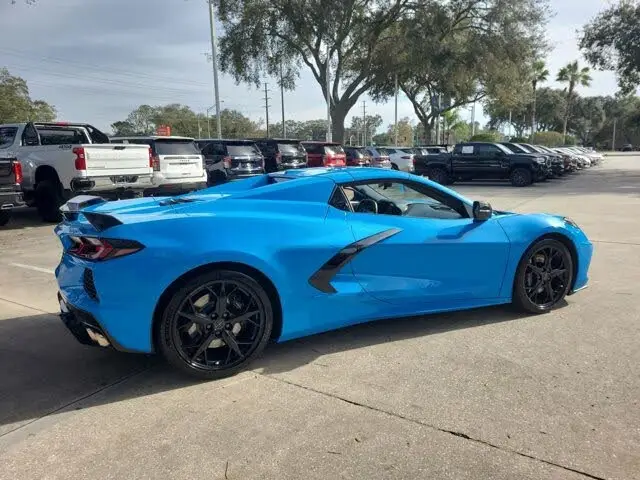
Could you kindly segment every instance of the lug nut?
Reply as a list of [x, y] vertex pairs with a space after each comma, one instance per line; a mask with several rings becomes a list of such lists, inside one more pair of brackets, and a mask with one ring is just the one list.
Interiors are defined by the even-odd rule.
[[215, 336], [218, 337], [222, 336], [221, 335], [221, 331], [217, 330], [215, 332]]
[[231, 323], [226, 323], [225, 325], [225, 329], [230, 330], [232, 327]]

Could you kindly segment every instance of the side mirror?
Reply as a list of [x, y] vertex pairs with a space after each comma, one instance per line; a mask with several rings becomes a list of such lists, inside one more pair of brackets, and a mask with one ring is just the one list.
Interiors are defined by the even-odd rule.
[[474, 201], [473, 205], [472, 210], [474, 221], [485, 221], [491, 218], [493, 213], [492, 208], [490, 204], [486, 202]]

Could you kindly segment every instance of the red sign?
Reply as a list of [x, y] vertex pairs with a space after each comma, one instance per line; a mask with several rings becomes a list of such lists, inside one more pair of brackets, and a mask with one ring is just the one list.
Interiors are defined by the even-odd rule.
[[171, 127], [167, 125], [159, 125], [156, 129], [156, 134], [159, 136], [170, 136], [171, 134]]

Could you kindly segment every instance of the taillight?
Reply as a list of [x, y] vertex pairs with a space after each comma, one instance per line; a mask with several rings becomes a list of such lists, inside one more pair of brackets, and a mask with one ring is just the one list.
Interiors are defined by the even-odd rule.
[[86, 162], [85, 151], [83, 147], [76, 147], [72, 149], [72, 153], [76, 155], [75, 164], [75, 169], [78, 170], [86, 170]]
[[135, 241], [116, 239], [108, 239], [93, 237], [69, 237], [73, 244], [67, 251], [71, 255], [91, 261], [101, 261], [121, 257], [135, 253], [143, 249], [143, 245]]
[[155, 155], [152, 155], [150, 161], [150, 166], [152, 167], [154, 171], [160, 171], [160, 161], [159, 156]]
[[224, 168], [226, 169], [230, 169], [231, 167], [231, 157], [229, 156], [224, 156], [223, 159]]
[[15, 183], [17, 184], [21, 184], [23, 180], [23, 173], [22, 169], [21, 164], [19, 161], [15, 160], [13, 163], [12, 168], [15, 179]]
[[276, 155], [276, 163], [279, 164], [281, 163], [282, 157], [281, 153], [278, 152]]

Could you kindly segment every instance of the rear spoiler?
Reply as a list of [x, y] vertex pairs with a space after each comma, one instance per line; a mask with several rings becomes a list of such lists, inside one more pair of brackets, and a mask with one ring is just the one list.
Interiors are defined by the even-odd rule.
[[[88, 195], [80, 195], [71, 199], [59, 208], [65, 221], [76, 221], [82, 209], [92, 206], [101, 204], [108, 201], [101, 197]], [[123, 224], [117, 219], [107, 214], [88, 212], [82, 212], [84, 216], [96, 230], [100, 232], [112, 227]]]

